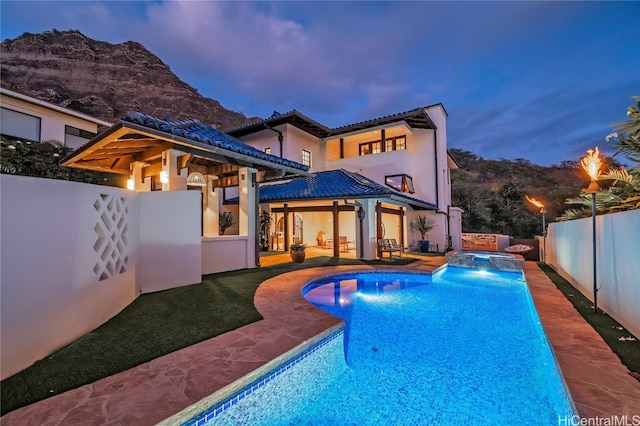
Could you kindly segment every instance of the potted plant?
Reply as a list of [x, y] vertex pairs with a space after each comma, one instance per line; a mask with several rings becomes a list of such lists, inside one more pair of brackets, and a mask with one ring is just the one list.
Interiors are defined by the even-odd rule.
[[221, 212], [223, 213], [219, 213], [219, 221], [220, 235], [224, 235], [225, 231], [230, 227], [234, 225], [237, 221], [237, 219], [232, 212]]
[[305, 253], [306, 245], [302, 244], [291, 244], [290, 247], [290, 255], [293, 262], [300, 263], [304, 261], [305, 259]]
[[421, 237], [420, 244], [420, 251], [425, 253], [429, 251], [429, 242], [426, 238], [426, 234], [436, 226], [434, 220], [423, 215], [418, 215], [410, 224], [411, 227], [420, 233]]

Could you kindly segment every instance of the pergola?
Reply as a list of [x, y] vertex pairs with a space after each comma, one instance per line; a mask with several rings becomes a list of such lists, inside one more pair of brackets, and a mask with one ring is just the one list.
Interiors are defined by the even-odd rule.
[[208, 125], [195, 120], [174, 121], [169, 119], [162, 120], [137, 112], [132, 112], [118, 122], [64, 159], [62, 165], [72, 167], [128, 175], [134, 180], [134, 190], [141, 191], [155, 189], [163, 171], [167, 174], [162, 190], [186, 189], [186, 179], [189, 173], [197, 172], [210, 177], [212, 188], [237, 186], [239, 182], [238, 171], [245, 166], [257, 170], [257, 181], [261, 182], [298, 176], [309, 176], [306, 166], [261, 152], [226, 134]]

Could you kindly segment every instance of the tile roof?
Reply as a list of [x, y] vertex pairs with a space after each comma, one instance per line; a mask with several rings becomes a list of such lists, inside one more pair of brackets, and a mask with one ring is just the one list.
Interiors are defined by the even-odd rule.
[[189, 139], [200, 143], [209, 145], [247, 156], [264, 160], [277, 164], [305, 171], [310, 170], [308, 166], [273, 155], [264, 152], [248, 145], [236, 138], [208, 124], [202, 122], [196, 119], [174, 120], [168, 117], [161, 119], [136, 111], [131, 111], [121, 120], [123, 121], [135, 123], [146, 127]]
[[246, 124], [234, 129], [228, 130], [229, 134], [240, 137], [258, 131], [288, 123], [300, 129], [319, 138], [328, 137], [331, 133], [331, 129], [294, 109], [285, 113], [280, 113], [276, 111], [268, 118]]
[[441, 103], [431, 105], [417, 108], [402, 112], [342, 126], [334, 128], [330, 128], [314, 120], [294, 109], [285, 113], [279, 113], [276, 111], [268, 118], [258, 121], [246, 124], [240, 127], [228, 131], [229, 134], [240, 137], [268, 128], [277, 126], [288, 123], [301, 129], [319, 138], [335, 137], [348, 132], [363, 130], [368, 128], [392, 123], [403, 120], [412, 127], [419, 128], [434, 129], [436, 126], [425, 111], [425, 109], [437, 106], [444, 107]]
[[[261, 186], [260, 191], [260, 202], [277, 202], [284, 201], [347, 198], [380, 197], [380, 198], [393, 197], [422, 208], [429, 207], [436, 208], [435, 204], [415, 198], [380, 184], [355, 172], [341, 169], [317, 172], [314, 176], [305, 178], [296, 178], [287, 183]], [[237, 197], [226, 201], [232, 203], [238, 202]]]

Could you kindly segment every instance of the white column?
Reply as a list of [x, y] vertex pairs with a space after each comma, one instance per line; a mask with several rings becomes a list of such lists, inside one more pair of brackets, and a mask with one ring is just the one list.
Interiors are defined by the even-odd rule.
[[247, 248], [247, 268], [255, 268], [255, 250], [256, 238], [257, 204], [255, 198], [255, 188], [253, 184], [254, 178], [257, 171], [256, 169], [246, 167], [238, 170], [239, 180], [239, 235], [248, 237]]
[[376, 259], [376, 244], [375, 209], [375, 199], [367, 199], [361, 201], [365, 214], [363, 222], [363, 233], [362, 240], [364, 245], [361, 259], [368, 260], [372, 260]]
[[140, 192], [151, 191], [151, 177], [143, 178], [143, 171], [145, 167], [149, 166], [149, 163], [144, 162], [140, 161], [136, 161], [131, 164], [131, 173], [130, 178], [134, 181], [134, 186], [133, 191]]
[[183, 168], [178, 171], [178, 160], [180, 156], [185, 155], [184, 152], [174, 149], [170, 149], [162, 152], [162, 172], [166, 172], [168, 176], [168, 182], [162, 184], [162, 190], [166, 191], [187, 190], [187, 178], [188, 168]]
[[204, 189], [205, 191], [204, 198], [203, 225], [204, 237], [210, 237], [219, 236], [219, 201], [221, 197], [222, 188], [213, 188], [212, 184], [215, 181], [212, 176], [207, 175], [207, 185]]

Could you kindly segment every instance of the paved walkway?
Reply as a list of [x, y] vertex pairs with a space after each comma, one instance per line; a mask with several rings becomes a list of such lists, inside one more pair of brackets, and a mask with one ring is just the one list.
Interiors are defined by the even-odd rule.
[[[265, 319], [167, 355], [134, 368], [14, 411], [0, 419], [2, 426], [27, 425], [153, 425], [169, 417], [300, 345], [312, 344], [317, 334], [340, 324], [339, 320], [308, 304], [299, 293], [302, 284], [319, 276], [348, 269], [374, 269], [369, 266], [335, 266], [307, 269], [275, 277], [264, 282], [255, 294], [255, 306]], [[538, 311], [578, 410], [582, 417], [605, 417], [627, 415], [630, 423], [634, 415], [640, 416], [640, 382], [632, 378], [617, 357], [534, 263], [526, 262], [525, 272]], [[444, 262], [444, 258], [433, 257], [420, 260], [402, 268], [431, 271]], [[288, 254], [262, 257], [263, 267], [288, 260]]]

